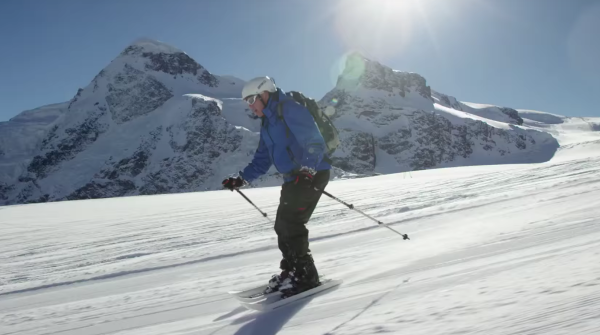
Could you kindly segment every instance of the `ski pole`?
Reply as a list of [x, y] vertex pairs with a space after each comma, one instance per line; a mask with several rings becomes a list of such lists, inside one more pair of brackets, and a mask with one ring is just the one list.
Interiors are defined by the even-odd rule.
[[368, 215], [360, 210], [356, 209], [353, 205], [354, 204], [349, 204], [332, 195], [326, 191], [315, 188], [316, 191], [319, 191], [331, 198], [337, 201], [346, 206], [350, 209], [354, 210], [366, 217], [378, 223], [379, 225], [389, 229], [399, 235], [403, 237], [404, 240], [410, 240], [410, 239], [407, 234], [403, 234], [390, 227], [384, 223]]
[[271, 222], [273, 221], [266, 215], [268, 214], [264, 212], [259, 209], [247, 196], [238, 189], [236, 188], [235, 190], [242, 196], [253, 206], [266, 218]]

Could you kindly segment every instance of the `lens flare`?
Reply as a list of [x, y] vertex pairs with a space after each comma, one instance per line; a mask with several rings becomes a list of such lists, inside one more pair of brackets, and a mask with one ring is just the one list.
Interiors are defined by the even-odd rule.
[[[365, 72], [366, 68], [366, 61], [361, 54], [355, 52], [344, 54], [336, 63], [335, 70], [335, 76], [336, 78], [334, 83], [337, 88], [349, 91], [354, 91], [357, 87], [358, 81]], [[332, 68], [332, 80], [333, 78], [334, 71]]]

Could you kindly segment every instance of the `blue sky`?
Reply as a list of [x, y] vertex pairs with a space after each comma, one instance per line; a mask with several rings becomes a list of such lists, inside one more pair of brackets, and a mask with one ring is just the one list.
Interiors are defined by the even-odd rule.
[[88, 1], [80, 0], [1, 0], [0, 5], [0, 121], [6, 120], [24, 110], [70, 99], [129, 44], [140, 37], [157, 39], [182, 49], [214, 74], [228, 74], [247, 79], [260, 75], [271, 75], [284, 90], [300, 90], [318, 99], [333, 87], [344, 54], [355, 50], [394, 69], [420, 73], [433, 89], [456, 97], [462, 101], [494, 104], [516, 108], [531, 109], [571, 116], [600, 116], [596, 102], [600, 92], [600, 1], [589, 0], [313, 0], [197, 0], [193, 1], [121, 0]]

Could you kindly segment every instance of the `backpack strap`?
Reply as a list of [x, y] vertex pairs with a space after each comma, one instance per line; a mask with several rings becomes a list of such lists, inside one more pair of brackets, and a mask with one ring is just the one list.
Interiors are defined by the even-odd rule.
[[283, 116], [283, 104], [287, 99], [282, 100], [284, 101], [279, 101], [277, 105], [277, 114], [278, 116], [283, 122], [286, 127], [286, 137], [289, 138], [290, 132], [289, 128]]

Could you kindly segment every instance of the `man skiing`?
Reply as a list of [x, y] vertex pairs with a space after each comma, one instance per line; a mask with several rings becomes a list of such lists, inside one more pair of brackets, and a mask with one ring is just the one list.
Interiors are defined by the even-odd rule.
[[281, 291], [285, 296], [293, 295], [310, 289], [320, 284], [318, 273], [309, 249], [308, 230], [305, 225], [309, 220], [329, 180], [331, 166], [328, 162], [325, 142], [309, 110], [284, 93], [269, 77], [258, 77], [247, 82], [242, 91], [242, 97], [249, 105], [254, 114], [261, 118], [260, 142], [252, 160], [237, 178], [230, 177], [222, 181], [223, 187], [233, 190], [246, 185], [267, 172], [273, 164], [282, 175], [284, 180], [274, 228], [278, 238], [278, 245], [283, 257], [280, 263], [281, 273], [271, 278], [265, 292]]

